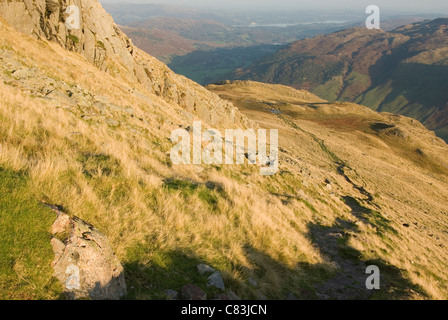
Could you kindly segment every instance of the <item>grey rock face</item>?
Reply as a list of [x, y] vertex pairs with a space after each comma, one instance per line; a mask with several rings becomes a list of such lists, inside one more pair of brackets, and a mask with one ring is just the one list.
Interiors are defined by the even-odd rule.
[[73, 299], [88, 298], [98, 300], [117, 300], [126, 295], [127, 292], [122, 265], [114, 253], [107, 238], [90, 224], [76, 217], [71, 217], [54, 208], [52, 208], [58, 215], [58, 217], [52, 226], [52, 233], [54, 237], [51, 241], [55, 255], [55, 259], [52, 263], [55, 277], [59, 279], [64, 285], [64, 290], [68, 299]]
[[213, 274], [208, 277], [207, 287], [214, 287], [223, 290], [225, 290], [225, 286], [220, 272], [214, 272]]
[[230, 299], [230, 300], [234, 300], [237, 301], [242, 299], [231, 290], [230, 289], [227, 293], [227, 294]]
[[257, 288], [258, 286], [258, 282], [254, 279], [253, 278], [249, 278], [248, 281], [251, 286]]
[[215, 269], [205, 264], [200, 264], [196, 266], [199, 274], [201, 275], [213, 273], [216, 271]]
[[168, 298], [172, 300], [177, 300], [179, 297], [179, 293], [177, 291], [170, 289], [166, 290], [165, 289], [165, 293]]

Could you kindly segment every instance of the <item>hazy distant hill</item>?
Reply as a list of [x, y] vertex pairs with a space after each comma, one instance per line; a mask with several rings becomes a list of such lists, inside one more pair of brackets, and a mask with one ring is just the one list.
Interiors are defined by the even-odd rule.
[[126, 24], [154, 17], [166, 17], [192, 19], [219, 19], [218, 15], [191, 8], [184, 7], [176, 5], [149, 3], [140, 4], [134, 3], [128, 3], [124, 2], [112, 3], [104, 3], [103, 5], [107, 12], [113, 16], [116, 23], [121, 24]]
[[297, 25], [285, 27], [268, 26], [264, 27], [235, 26], [222, 23], [212, 19], [169, 17], [153, 17], [128, 23], [120, 28], [132, 39], [135, 44], [148, 53], [167, 63], [174, 71], [190, 78], [203, 85], [223, 79], [224, 75], [236, 69], [248, 66], [264, 56], [274, 53], [283, 45], [305, 37], [310, 37], [318, 34], [331, 32], [347, 26], [339, 23], [332, 23]]
[[295, 42], [288, 47], [272, 55], [263, 58], [248, 68], [237, 70], [229, 77], [235, 79], [251, 79], [264, 82], [285, 84], [298, 88], [305, 88], [329, 100], [353, 101], [370, 107], [376, 110], [403, 114], [418, 119], [443, 138], [448, 139], [448, 120], [447, 116], [448, 98], [448, 19], [434, 19], [398, 28], [390, 32], [360, 28], [350, 29]]

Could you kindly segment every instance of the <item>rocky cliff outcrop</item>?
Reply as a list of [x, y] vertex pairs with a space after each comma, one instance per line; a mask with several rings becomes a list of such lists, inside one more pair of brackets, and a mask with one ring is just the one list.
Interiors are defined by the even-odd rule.
[[135, 47], [132, 42], [117, 26], [110, 15], [105, 11], [97, 0], [0, 0], [0, 15], [14, 28], [24, 33], [38, 38], [56, 42], [66, 49], [79, 53], [100, 69], [118, 77], [127, 79], [131, 82], [139, 82], [150, 92], [160, 96], [170, 103], [177, 104], [190, 114], [195, 114], [204, 121], [212, 125], [220, 124], [224, 126], [232, 126], [237, 123], [246, 121], [233, 106], [194, 82], [172, 72], [166, 65]]

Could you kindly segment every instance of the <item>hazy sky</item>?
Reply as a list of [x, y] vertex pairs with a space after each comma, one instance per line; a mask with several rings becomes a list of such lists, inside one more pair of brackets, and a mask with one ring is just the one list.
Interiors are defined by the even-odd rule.
[[151, 3], [174, 4], [179, 4], [193, 6], [224, 8], [251, 8], [255, 9], [266, 8], [275, 9], [290, 8], [305, 8], [322, 9], [327, 8], [345, 10], [361, 10], [372, 4], [376, 5], [386, 10], [403, 11], [403, 13], [411, 11], [415, 12], [448, 14], [448, 0], [355, 0], [100, 0], [100, 2], [107, 3], [119, 2], [136, 3]]

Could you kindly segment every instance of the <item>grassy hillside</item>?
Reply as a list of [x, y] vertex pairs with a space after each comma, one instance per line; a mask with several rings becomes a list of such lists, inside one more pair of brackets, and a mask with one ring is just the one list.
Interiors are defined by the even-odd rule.
[[[278, 128], [285, 170], [292, 172], [300, 168], [301, 189], [307, 191], [314, 187], [324, 186], [329, 194], [312, 193], [312, 197], [290, 190], [283, 194], [288, 205], [294, 202], [295, 196], [314, 212], [314, 222], [308, 222], [308, 234], [314, 245], [331, 261], [340, 266], [335, 276], [317, 286], [317, 292], [339, 287], [341, 296], [350, 297], [360, 293], [355, 283], [351, 290], [339, 285], [350, 283], [347, 279], [356, 278], [361, 266], [370, 263], [381, 265], [381, 270], [387, 270], [384, 280], [388, 289], [369, 298], [423, 298], [435, 284], [445, 282], [439, 277], [443, 273], [442, 260], [431, 267], [429, 261], [437, 257], [423, 258], [426, 252], [447, 252], [442, 240], [431, 232], [439, 228], [439, 235], [446, 235], [439, 223], [444, 224], [446, 212], [446, 200], [438, 188], [446, 189], [446, 175], [448, 166], [442, 155], [446, 153], [446, 144], [429, 132], [415, 120], [388, 114], [378, 114], [364, 107], [348, 103], [329, 103], [305, 91], [297, 91], [289, 87], [277, 86], [251, 82], [235, 82], [219, 85], [212, 85], [207, 87], [237, 105], [244, 114], [266, 128]], [[437, 280], [422, 279], [423, 274], [432, 274]], [[432, 201], [440, 196], [441, 206]], [[437, 176], [438, 183], [427, 181]]]
[[[301, 289], [332, 270], [331, 265], [323, 265], [320, 272], [300, 268], [300, 263], [311, 266], [322, 262], [322, 257], [306, 237], [306, 227], [297, 210], [303, 211], [305, 218], [312, 213], [302, 202], [293, 208], [284, 207], [281, 200], [269, 192], [271, 184], [283, 186], [282, 178], [263, 178], [255, 166], [171, 166], [169, 151], [173, 145], [168, 139], [173, 129], [191, 124], [174, 105], [167, 104], [162, 98], [146, 92], [138, 83], [133, 83], [136, 94], [129, 94], [129, 84], [100, 71], [77, 54], [67, 52], [55, 44], [34, 40], [2, 25], [0, 29], [2, 57], [8, 58], [1, 65], [7, 72], [2, 71], [0, 125], [1, 167], [10, 172], [20, 172], [29, 185], [22, 195], [38, 203], [42, 200], [63, 206], [68, 212], [88, 221], [107, 235], [125, 268], [130, 298], [164, 298], [164, 289], [179, 289], [182, 285], [199, 280], [194, 267], [197, 261], [205, 262], [222, 271], [227, 285], [243, 298], [257, 298], [261, 292], [271, 298], [283, 298], [289, 289], [300, 295]], [[84, 92], [72, 106], [69, 98], [70, 92], [63, 96], [40, 93], [40, 86], [34, 87], [31, 95], [24, 86], [29, 84], [17, 70], [28, 70], [31, 65], [35, 73], [29, 80], [44, 78], [56, 87], [71, 83], [72, 92]], [[81, 99], [90, 95], [100, 96], [108, 103], [81, 106]], [[29, 233], [41, 235], [36, 241], [49, 241], [48, 233], [40, 231], [42, 227], [31, 223]], [[41, 267], [37, 263], [25, 265], [25, 272], [32, 274]], [[257, 279], [261, 285], [259, 289], [253, 288], [246, 282], [249, 277]], [[72, 71], [81, 69], [95, 77], [84, 76]], [[35, 294], [33, 288], [29, 287], [27, 293], [30, 297]], [[47, 282], [51, 282], [50, 274], [42, 274]], [[0, 275], [1, 279], [7, 278], [6, 270]], [[199, 279], [204, 290], [211, 291], [203, 286], [205, 279]], [[2, 243], [8, 234], [1, 233]], [[293, 186], [300, 183], [293, 180], [289, 183]], [[40, 219], [48, 219], [47, 211]], [[134, 109], [130, 114], [127, 110], [130, 106]], [[33, 278], [33, 282], [43, 281]]]
[[[169, 138], [174, 129], [191, 127], [192, 118], [199, 119], [172, 102], [118, 73], [101, 71], [79, 54], [62, 49], [59, 45], [20, 34], [0, 21], [0, 202], [1, 208], [0, 235], [1, 251], [0, 283], [2, 298], [50, 299], [59, 297], [60, 287], [51, 276], [51, 256], [48, 230], [53, 219], [51, 213], [40, 205], [41, 201], [62, 206], [67, 212], [91, 223], [107, 236], [124, 267], [130, 299], [166, 298], [165, 289], [179, 290], [185, 284], [196, 283], [212, 296], [216, 292], [205, 286], [206, 278], [199, 276], [195, 267], [201, 261], [222, 272], [226, 286], [244, 299], [284, 299], [291, 294], [300, 299], [357, 298], [418, 299], [427, 298], [442, 299], [448, 297], [446, 262], [448, 258], [446, 208], [448, 147], [415, 120], [378, 113], [354, 104], [331, 104], [305, 91], [253, 83], [240, 83], [209, 87], [223, 97], [234, 101], [253, 122], [244, 117], [238, 124], [280, 129], [280, 167], [277, 176], [260, 176], [258, 166], [194, 165], [175, 166], [170, 162], [169, 152], [173, 145]], [[365, 266], [376, 263], [382, 269], [384, 289], [378, 292], [365, 291]], [[209, 103], [221, 103], [219, 99], [185, 80], [185, 90], [198, 90]], [[258, 281], [258, 287], [251, 285], [248, 278]]]
[[260, 60], [247, 68], [237, 70], [228, 77], [234, 79], [243, 79], [282, 84], [310, 90], [328, 100], [350, 101], [365, 105], [375, 110], [402, 114], [419, 120], [446, 140], [446, 118], [443, 111], [448, 101], [447, 78], [447, 61], [446, 56], [448, 41], [448, 18], [416, 23], [387, 32], [362, 28], [354, 28], [295, 42], [288, 47]]

